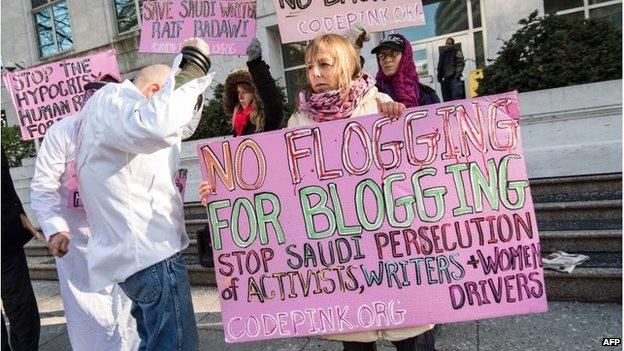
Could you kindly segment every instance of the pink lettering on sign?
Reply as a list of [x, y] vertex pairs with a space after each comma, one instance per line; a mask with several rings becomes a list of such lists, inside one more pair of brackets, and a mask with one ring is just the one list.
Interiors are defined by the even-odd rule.
[[372, 0], [359, 1], [355, 0], [314, 0], [273, 0], [278, 19], [282, 43], [287, 43], [312, 39], [318, 35], [329, 33], [344, 34], [357, 23], [364, 24], [370, 32], [382, 31], [425, 24], [424, 13], [421, 0], [394, 0], [390, 1]]
[[435, 323], [445, 323], [547, 311], [547, 307], [537, 224], [527, 175], [520, 132], [517, 93], [513, 92], [410, 109], [402, 118], [394, 120], [378, 115], [322, 123], [305, 128], [280, 130], [241, 138], [218, 140], [197, 145], [201, 172], [213, 189], [207, 207], [226, 342], [231, 342], [409, 327]]
[[13, 105], [17, 114], [23, 141], [42, 137], [50, 126], [56, 121], [80, 111], [85, 101], [84, 96], [84, 85], [89, 82], [96, 81], [105, 74], [109, 74], [118, 77], [120, 76], [114, 51], [110, 50], [89, 56], [63, 60], [20, 71], [3, 74], [4, 83], [11, 97]]
[[142, 19], [140, 45], [139, 52], [164, 53], [178, 53], [181, 48], [181, 44], [184, 39], [195, 37], [202, 38], [209, 44], [212, 55], [243, 55], [248, 45], [255, 36], [256, 24], [256, 0], [212, 0], [208, 1], [186, 0], [178, 0], [164, 1], [144, 1], [142, 7]]

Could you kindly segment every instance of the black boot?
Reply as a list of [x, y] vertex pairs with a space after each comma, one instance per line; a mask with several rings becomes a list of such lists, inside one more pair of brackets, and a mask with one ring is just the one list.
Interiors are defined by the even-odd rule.
[[360, 342], [356, 342], [344, 341], [343, 344], [343, 351], [377, 351], [376, 343], [374, 342], [366, 343]]
[[392, 342], [398, 351], [435, 351], [435, 342], [433, 329], [428, 331], [417, 336], [406, 339], [400, 341]]

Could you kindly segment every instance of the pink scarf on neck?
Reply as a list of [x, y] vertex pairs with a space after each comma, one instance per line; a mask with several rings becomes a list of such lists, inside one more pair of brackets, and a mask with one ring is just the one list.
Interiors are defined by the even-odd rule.
[[299, 92], [298, 101], [299, 110], [308, 114], [315, 122], [322, 122], [348, 118], [350, 117], [355, 109], [360, 103], [362, 99], [374, 85], [374, 81], [368, 74], [364, 73], [359, 79], [352, 81], [346, 99], [344, 99], [341, 90], [333, 90], [320, 93], [306, 93], [302, 91]]

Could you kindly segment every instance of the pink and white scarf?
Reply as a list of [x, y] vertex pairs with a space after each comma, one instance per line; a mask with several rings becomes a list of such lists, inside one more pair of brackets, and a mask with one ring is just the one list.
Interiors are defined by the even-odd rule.
[[333, 90], [320, 93], [306, 93], [303, 91], [299, 91], [298, 102], [299, 110], [308, 114], [315, 122], [322, 122], [335, 120], [349, 118], [362, 99], [374, 85], [374, 81], [368, 74], [364, 73], [359, 79], [352, 81], [346, 100], [344, 99], [341, 90]]

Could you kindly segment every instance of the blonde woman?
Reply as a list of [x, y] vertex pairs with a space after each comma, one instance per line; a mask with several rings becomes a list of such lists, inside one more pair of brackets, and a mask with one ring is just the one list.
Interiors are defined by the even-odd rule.
[[288, 127], [304, 126], [316, 123], [366, 115], [380, 112], [390, 116], [400, 116], [406, 107], [402, 104], [393, 102], [389, 96], [378, 91], [372, 77], [362, 70], [356, 50], [348, 40], [338, 35], [329, 34], [316, 37], [307, 48], [305, 56], [307, 68], [307, 86], [298, 94], [298, 110], [289, 118]]
[[[305, 60], [307, 67], [307, 86], [298, 94], [298, 110], [289, 118], [288, 127], [306, 126], [322, 122], [354, 117], [377, 113], [382, 113], [391, 117], [399, 117], [404, 113], [405, 105], [393, 101], [391, 97], [378, 91], [373, 80], [361, 67], [358, 54], [352, 44], [345, 38], [332, 34], [317, 36], [306, 49]], [[409, 328], [360, 332], [327, 336], [330, 339], [343, 341], [344, 351], [367, 351], [376, 350], [375, 340], [382, 338], [392, 341], [399, 351], [425, 351], [434, 350], [432, 330], [433, 325], [424, 325]]]

